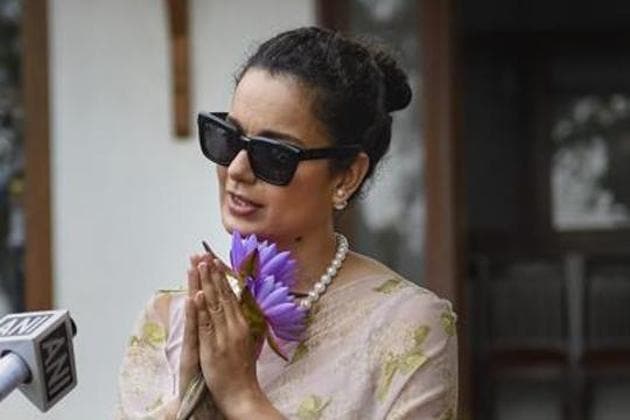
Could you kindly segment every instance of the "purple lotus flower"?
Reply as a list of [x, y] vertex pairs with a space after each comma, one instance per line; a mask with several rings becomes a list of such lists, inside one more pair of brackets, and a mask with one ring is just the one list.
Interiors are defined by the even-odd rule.
[[232, 237], [232, 245], [230, 253], [231, 268], [240, 275], [246, 289], [251, 295], [256, 305], [244, 305], [256, 308], [246, 308], [245, 313], [252, 325], [256, 323], [257, 314], [261, 313], [268, 328], [264, 328], [269, 344], [281, 356], [286, 358], [274, 339], [279, 338], [286, 341], [299, 341], [305, 328], [305, 310], [301, 308], [290, 294], [290, 287], [294, 284], [296, 263], [288, 251], [280, 252], [275, 244], [267, 241], [259, 241], [255, 235], [250, 235], [243, 238], [238, 231], [234, 231]]

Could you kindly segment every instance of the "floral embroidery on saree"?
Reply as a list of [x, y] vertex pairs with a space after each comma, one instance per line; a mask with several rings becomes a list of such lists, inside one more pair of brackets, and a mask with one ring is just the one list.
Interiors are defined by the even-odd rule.
[[453, 408], [449, 408], [444, 412], [440, 418], [440, 420], [455, 420], [455, 412]]
[[156, 322], [146, 321], [142, 326], [141, 332], [140, 336], [136, 335], [131, 336], [128, 343], [129, 347], [137, 347], [148, 346], [156, 348], [165, 343], [167, 335], [165, 328]]
[[412, 331], [413, 342], [410, 349], [400, 354], [396, 355], [390, 352], [386, 355], [385, 360], [382, 366], [377, 388], [377, 398], [380, 402], [384, 401], [387, 396], [389, 389], [394, 377], [398, 373], [407, 375], [423, 365], [428, 359], [424, 353], [422, 347], [430, 331], [429, 326], [423, 325]]
[[446, 334], [451, 337], [455, 335], [456, 331], [456, 318], [453, 312], [449, 310], [450, 311], [444, 311], [441, 315], [440, 321], [443, 329]]
[[373, 290], [380, 293], [386, 294], [390, 294], [405, 287], [403, 280], [399, 278], [392, 278], [387, 280], [380, 285], [374, 288]]
[[148, 321], [143, 325], [142, 332], [142, 336], [141, 340], [153, 347], [157, 347], [164, 343], [166, 340], [167, 333], [165, 328], [161, 325], [155, 322]]
[[146, 407], [146, 411], [150, 412], [155, 410], [161, 407], [164, 403], [163, 398], [161, 397], [159, 397], [151, 404]]
[[319, 420], [322, 416], [324, 409], [330, 404], [331, 400], [330, 398], [326, 400], [320, 397], [315, 395], [311, 395], [304, 399], [300, 405], [297, 414], [297, 418], [301, 420]]

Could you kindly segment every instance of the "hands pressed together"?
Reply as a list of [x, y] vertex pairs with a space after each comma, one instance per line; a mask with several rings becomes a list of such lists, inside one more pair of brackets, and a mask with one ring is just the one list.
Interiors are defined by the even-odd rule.
[[256, 373], [256, 344], [250, 333], [248, 324], [241, 311], [239, 304], [226, 279], [222, 263], [211, 254], [194, 255], [190, 259], [191, 265], [187, 272], [188, 280], [188, 294], [185, 305], [185, 325], [180, 362], [180, 387], [182, 392], [201, 368], [206, 385], [210, 391], [220, 411], [228, 418], [252, 418], [252, 414], [259, 418], [283, 418], [280, 414], [275, 410], [259, 386]]

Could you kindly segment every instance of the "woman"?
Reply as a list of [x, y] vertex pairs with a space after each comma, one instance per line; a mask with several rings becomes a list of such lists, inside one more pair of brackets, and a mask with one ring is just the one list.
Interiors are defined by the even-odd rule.
[[[257, 361], [247, 325], [222, 274], [220, 263], [209, 254], [194, 255], [188, 273], [188, 293], [158, 293], [149, 304], [127, 351], [121, 375], [120, 418], [175, 418], [182, 392], [199, 367], [218, 408], [226, 418], [369, 419], [455, 419], [457, 392], [457, 367], [454, 316], [448, 302], [407, 281], [382, 264], [346, 249], [343, 238], [336, 239], [333, 224], [334, 213], [343, 210], [361, 191], [390, 144], [391, 112], [407, 107], [412, 95], [405, 74], [388, 54], [320, 28], [301, 28], [277, 35], [261, 45], [240, 71], [228, 115], [199, 114], [200, 137], [204, 154], [217, 164], [222, 220], [227, 232], [253, 233], [291, 251], [299, 266], [293, 292], [310, 311], [307, 333], [286, 362], [265, 346]], [[196, 418], [212, 418], [203, 404], [195, 414]]]

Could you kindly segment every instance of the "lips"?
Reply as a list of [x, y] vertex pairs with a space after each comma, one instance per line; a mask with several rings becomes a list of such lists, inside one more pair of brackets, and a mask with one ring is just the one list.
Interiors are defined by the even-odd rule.
[[239, 216], [247, 216], [251, 215], [263, 206], [248, 199], [241, 195], [233, 193], [228, 192], [227, 194], [229, 211], [233, 214]]

